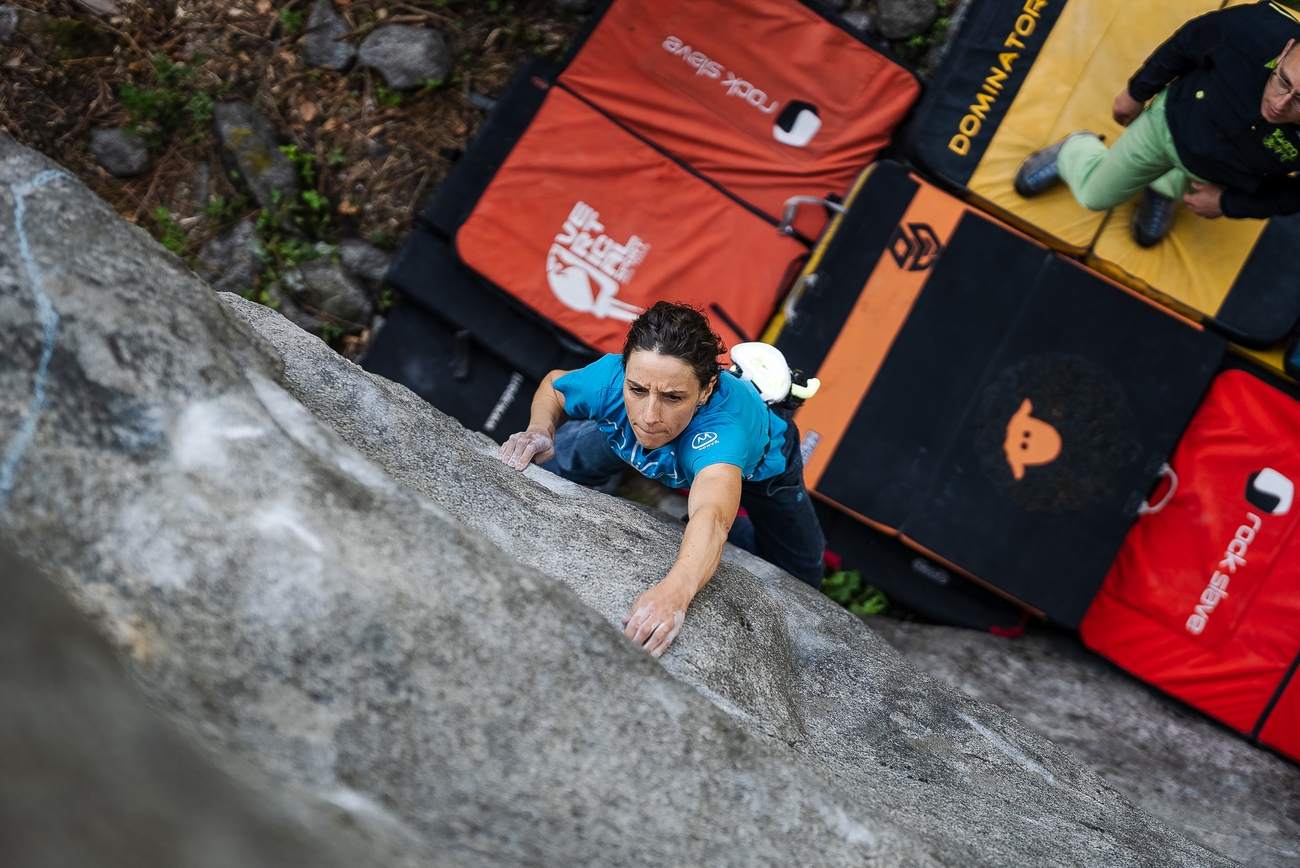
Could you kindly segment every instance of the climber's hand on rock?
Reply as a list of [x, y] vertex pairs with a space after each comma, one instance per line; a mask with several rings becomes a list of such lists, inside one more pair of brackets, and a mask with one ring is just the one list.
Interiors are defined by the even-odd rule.
[[540, 463], [550, 460], [554, 455], [554, 444], [553, 437], [541, 432], [529, 430], [511, 435], [498, 451], [498, 458], [511, 467], [521, 471], [527, 468], [530, 463]]
[[677, 635], [684, 621], [686, 610], [691, 600], [689, 594], [675, 585], [664, 581], [642, 593], [622, 620], [625, 630], [625, 635], [644, 647], [655, 657], [661, 656]]

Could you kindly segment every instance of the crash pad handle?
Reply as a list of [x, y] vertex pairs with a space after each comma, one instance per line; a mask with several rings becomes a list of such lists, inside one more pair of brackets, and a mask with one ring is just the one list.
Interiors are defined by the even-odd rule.
[[1138, 516], [1158, 513], [1169, 503], [1176, 493], [1178, 484], [1178, 478], [1176, 473], [1167, 462], [1161, 465], [1159, 471], [1160, 477], [1166, 477], [1171, 481], [1168, 491], [1158, 503], [1152, 505], [1144, 501], [1140, 505], [1138, 509]]
[[800, 204], [819, 204], [838, 214], [844, 213], [845, 207], [839, 203], [815, 196], [799, 195], [787, 199], [784, 203], [781, 220], [778, 226], [779, 232], [785, 235], [794, 235], [793, 223], [796, 217]]
[[783, 307], [783, 313], [787, 322], [792, 321], [796, 318], [798, 303], [806, 289], [816, 284], [818, 277], [817, 272], [800, 275], [789, 293]]

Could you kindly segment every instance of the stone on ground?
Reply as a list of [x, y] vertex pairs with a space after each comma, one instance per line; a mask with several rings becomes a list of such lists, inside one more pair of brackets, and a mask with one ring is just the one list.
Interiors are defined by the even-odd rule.
[[117, 177], [126, 178], [137, 176], [144, 172], [147, 167], [149, 158], [148, 147], [145, 141], [140, 137], [123, 129], [108, 129], [91, 131], [91, 149], [102, 167], [111, 174]]
[[534, 467], [522, 475], [497, 462], [491, 446], [391, 382], [369, 376], [275, 313], [228, 294], [217, 296], [169, 253], [41, 156], [0, 135], [0, 438], [6, 460], [0, 480], [0, 535], [55, 578], [113, 644], [151, 700], [282, 783], [409, 833], [447, 865], [813, 864], [818, 865], [1225, 865], [1229, 863], [1133, 806], [1078, 759], [1024, 728], [1005, 713], [918, 673], [857, 619], [784, 573], [734, 552], [695, 603], [677, 644], [658, 662], [623, 637], [616, 623], [640, 591], [662, 578], [675, 557], [680, 532], [633, 506], [565, 483]]
[[343, 35], [350, 30], [345, 20], [335, 9], [331, 0], [316, 0], [307, 21], [303, 43], [303, 62], [310, 67], [328, 67], [343, 71], [350, 66], [357, 54], [357, 46], [345, 41], [336, 41], [336, 37]]
[[939, 10], [935, 0], [877, 0], [876, 5], [877, 14], [874, 23], [877, 30], [885, 39], [896, 40], [908, 39], [928, 31], [938, 18]]
[[287, 209], [300, 192], [301, 182], [299, 170], [279, 148], [278, 136], [274, 126], [251, 105], [245, 102], [217, 104], [214, 109], [214, 123], [217, 137], [222, 146], [223, 162], [251, 191], [259, 204], [273, 213], [285, 229], [293, 229]]
[[1245, 865], [1267, 868], [1300, 865], [1300, 767], [1247, 743], [1245, 739], [1119, 670], [1069, 636], [1054, 634], [1011, 640], [976, 632], [875, 618], [866, 622], [920, 669], [980, 700], [1000, 706], [1038, 734], [1077, 754], [1108, 782], [1138, 805], [1191, 837]]
[[393, 256], [360, 239], [344, 239], [340, 245], [341, 260], [350, 273], [376, 287], [384, 281]]
[[338, 264], [332, 263], [327, 259], [318, 259], [302, 263], [298, 269], [305, 283], [306, 295], [317, 309], [348, 323], [364, 327], [368, 325], [373, 314], [373, 305], [365, 289]]
[[250, 219], [234, 225], [204, 244], [198, 252], [198, 257], [203, 266], [198, 272], [216, 291], [240, 293], [255, 288], [261, 271], [264, 248], [259, 238], [255, 223]]
[[368, 35], [360, 46], [359, 57], [362, 63], [380, 72], [389, 88], [407, 90], [424, 86], [429, 80], [446, 81], [452, 69], [452, 54], [446, 39], [439, 31], [399, 24], [389, 24], [377, 28]]
[[865, 33], [871, 32], [874, 19], [871, 13], [866, 10], [853, 10], [843, 14], [845, 21], [851, 26]]
[[0, 5], [0, 44], [9, 44], [18, 25], [18, 20], [19, 14], [17, 9], [11, 6], [5, 5]]
[[294, 325], [313, 335], [320, 335], [323, 329], [322, 321], [305, 310], [298, 299], [304, 285], [301, 274], [292, 271], [284, 275], [283, 280], [271, 282], [266, 288], [267, 298], [272, 307]]

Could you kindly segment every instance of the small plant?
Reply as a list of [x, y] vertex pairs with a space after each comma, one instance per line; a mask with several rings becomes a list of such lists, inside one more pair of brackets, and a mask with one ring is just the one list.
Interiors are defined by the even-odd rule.
[[232, 222], [247, 213], [249, 206], [249, 200], [247, 195], [240, 193], [228, 201], [223, 195], [214, 195], [203, 209], [203, 213], [211, 219], [219, 226]]
[[303, 11], [293, 10], [285, 7], [278, 10], [278, 17], [282, 28], [287, 35], [291, 36], [296, 34], [302, 28], [305, 18]]
[[[167, 142], [179, 131], [193, 131], [197, 134], [212, 115], [213, 101], [210, 95], [193, 87], [197, 66], [173, 63], [159, 54], [153, 60], [152, 86], [144, 87], [125, 82], [120, 89], [123, 106], [130, 112], [132, 129], [152, 148], [158, 148]], [[202, 63], [202, 57], [195, 57], [195, 63]]]
[[384, 313], [391, 309], [398, 299], [395, 292], [392, 288], [386, 287], [381, 290], [377, 305], [378, 312]]
[[331, 344], [346, 334], [344, 329], [328, 321], [324, 321], [321, 325], [321, 337], [327, 344]]
[[343, 152], [340, 148], [335, 147], [328, 152], [325, 159], [328, 165], [332, 168], [337, 168], [341, 166], [346, 162], [346, 158]]
[[397, 108], [401, 106], [403, 99], [403, 95], [399, 92], [387, 87], [383, 85], [377, 85], [375, 89], [376, 100], [379, 105], [388, 108]]
[[155, 210], [153, 215], [159, 234], [158, 240], [169, 250], [178, 255], [182, 255], [186, 248], [187, 244], [185, 231], [174, 219], [166, 207], [158, 206]]
[[874, 616], [883, 613], [888, 607], [888, 601], [884, 594], [873, 586], [864, 584], [859, 571], [839, 571], [823, 579], [822, 592], [828, 597], [858, 616]]

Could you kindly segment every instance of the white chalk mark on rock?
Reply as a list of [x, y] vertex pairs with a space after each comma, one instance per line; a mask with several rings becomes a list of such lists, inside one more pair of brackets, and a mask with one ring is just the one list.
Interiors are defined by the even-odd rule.
[[179, 466], [189, 469], [204, 467], [223, 469], [229, 461], [225, 445], [226, 441], [256, 439], [266, 435], [267, 429], [251, 424], [241, 423], [232, 419], [233, 409], [218, 401], [201, 401], [188, 405], [178, 423], [174, 440], [173, 454]]
[[1049, 783], [1055, 786], [1059, 786], [1059, 782], [1052, 773], [1039, 763], [1033, 760], [1020, 751], [999, 735], [963, 712], [956, 713], [999, 751], [1025, 769], [1041, 777]]
[[53, 353], [59, 321], [59, 315], [45, 291], [43, 277], [32, 253], [24, 226], [27, 195], [38, 188], [60, 178], [70, 178], [67, 173], [57, 170], [46, 170], [24, 184], [10, 184], [15, 200], [14, 223], [21, 256], [30, 281], [42, 330], [42, 349], [31, 400], [17, 436], [6, 451], [0, 470], [0, 510], [2, 510], [13, 487], [13, 473], [35, 432], [38, 420], [47, 403], [46, 384], [49, 364]]

